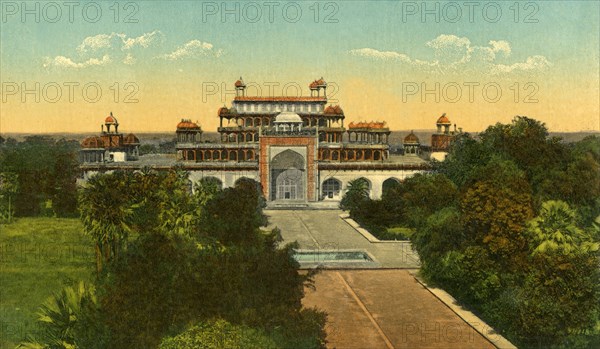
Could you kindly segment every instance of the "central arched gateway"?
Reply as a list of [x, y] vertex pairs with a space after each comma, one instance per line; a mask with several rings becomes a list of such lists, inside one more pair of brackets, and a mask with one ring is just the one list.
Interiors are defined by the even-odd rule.
[[270, 194], [271, 200], [306, 200], [306, 173], [305, 160], [302, 155], [295, 151], [288, 149], [276, 155], [270, 162]]

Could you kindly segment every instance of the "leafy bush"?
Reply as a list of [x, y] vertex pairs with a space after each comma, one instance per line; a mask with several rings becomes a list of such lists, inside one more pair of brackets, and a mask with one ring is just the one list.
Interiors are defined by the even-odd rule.
[[80, 282], [74, 287], [66, 287], [43, 303], [38, 314], [38, 321], [42, 330], [38, 338], [33, 338], [28, 342], [21, 343], [17, 348], [32, 349], [52, 349], [105, 348], [107, 336], [106, 330], [101, 321], [99, 307], [94, 286]]
[[193, 326], [183, 332], [173, 337], [168, 337], [162, 340], [158, 349], [274, 349], [279, 348], [276, 344], [267, 334], [260, 330], [254, 329], [241, 325], [233, 325], [223, 319], [204, 322]]

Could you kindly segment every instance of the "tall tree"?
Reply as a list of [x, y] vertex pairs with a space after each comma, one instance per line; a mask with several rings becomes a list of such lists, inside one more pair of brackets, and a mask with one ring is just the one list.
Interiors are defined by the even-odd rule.
[[61, 139], [56, 144], [56, 156], [53, 169], [51, 197], [53, 210], [59, 216], [71, 216], [77, 213], [77, 179], [80, 171], [76, 151], [78, 144]]
[[450, 145], [449, 153], [444, 162], [438, 163], [434, 163], [435, 168], [439, 173], [443, 174], [460, 188], [466, 185], [472, 178], [472, 174], [478, 169], [488, 163], [494, 153], [494, 148], [488, 144], [484, 144], [473, 137], [470, 134], [466, 133], [457, 136]]
[[9, 223], [11, 222], [14, 214], [14, 198], [18, 191], [18, 174], [11, 172], [0, 172], [0, 219]]
[[449, 180], [444, 174], [435, 173], [433, 174], [418, 174], [409, 178], [404, 181], [391, 193], [386, 196], [383, 201], [391, 200], [395, 196], [397, 201], [396, 205], [402, 208], [402, 222], [412, 227], [416, 227], [424, 223], [428, 216], [441, 209], [455, 205], [458, 198], [458, 191], [456, 185]]
[[121, 247], [131, 230], [130, 224], [133, 211], [131, 205], [131, 192], [129, 192], [131, 175], [118, 171], [111, 174], [92, 176], [81, 190], [79, 198], [79, 207], [83, 224], [86, 232], [94, 239], [96, 246], [96, 261], [98, 273], [102, 272], [104, 266], [113, 258], [117, 257]]
[[466, 190], [461, 200], [461, 209], [467, 237], [471, 244], [486, 246], [489, 250], [504, 266], [513, 270], [523, 268], [526, 245], [526, 240], [523, 234], [526, 222], [533, 216], [531, 190], [524, 174], [510, 161], [495, 159], [477, 174], [478, 180]]
[[234, 244], [255, 243], [257, 236], [254, 232], [267, 221], [262, 211], [265, 205], [260, 189], [255, 181], [250, 180], [248, 181], [238, 181], [237, 187], [227, 188], [218, 192], [213, 198], [208, 201], [205, 208], [202, 212], [201, 219], [202, 225], [201, 229], [206, 236], [215, 238], [220, 242], [226, 245]]

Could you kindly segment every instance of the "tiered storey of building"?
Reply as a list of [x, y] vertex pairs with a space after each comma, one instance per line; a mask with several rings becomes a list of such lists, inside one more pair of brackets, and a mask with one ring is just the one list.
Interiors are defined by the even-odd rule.
[[[247, 96], [245, 84], [241, 77], [235, 84], [236, 95], [230, 108], [224, 106], [218, 109], [220, 144], [203, 143], [199, 140], [178, 142], [177, 148], [179, 160], [200, 162], [209, 161], [234, 161], [238, 162], [257, 161], [260, 136], [283, 132], [288, 136], [301, 135], [314, 135], [318, 141], [317, 161], [342, 162], [385, 161], [389, 156], [388, 138], [390, 131], [384, 122], [368, 122], [350, 123], [347, 130], [344, 126], [345, 115], [343, 109], [338, 105], [327, 105], [327, 84], [322, 78], [314, 81], [309, 86], [312, 95], [301, 97], [277, 97]], [[297, 115], [301, 121], [301, 129], [288, 129], [284, 122], [277, 128], [278, 116], [283, 113]], [[185, 130], [179, 124], [177, 130], [178, 135]]]

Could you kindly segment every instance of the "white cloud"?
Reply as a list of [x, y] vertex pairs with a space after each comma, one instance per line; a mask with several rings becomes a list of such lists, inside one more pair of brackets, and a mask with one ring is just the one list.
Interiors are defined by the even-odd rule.
[[52, 67], [69, 68], [73, 68], [77, 69], [84, 68], [90, 66], [102, 66], [111, 63], [112, 61], [109, 55], [104, 55], [101, 59], [91, 58], [86, 61], [78, 63], [73, 61], [72, 59], [64, 56], [57, 56], [53, 58], [47, 56], [43, 65], [46, 68]]
[[[87, 37], [75, 48], [79, 55], [78, 59], [71, 58], [67, 55], [58, 55], [54, 57], [45, 57], [43, 65], [45, 68], [54, 67], [77, 69], [85, 68], [91, 66], [97, 66], [106, 65], [112, 63], [113, 61], [128, 65], [134, 65], [144, 56], [140, 50], [145, 50], [155, 46], [157, 42], [164, 41], [164, 35], [160, 30], [155, 30], [136, 37], [128, 37], [126, 34], [113, 32], [109, 34], [99, 34]], [[156, 56], [156, 52], [145, 54], [149, 57], [161, 58], [168, 60], [176, 60], [204, 56], [219, 57], [223, 54], [223, 50], [217, 49], [210, 43], [197, 40], [192, 40], [178, 47], [172, 52]], [[100, 58], [89, 57], [93, 54], [96, 56], [104, 55]]]
[[222, 53], [222, 50], [218, 50], [214, 51], [212, 43], [203, 42], [196, 40], [192, 40], [187, 43], [179, 47], [174, 51], [170, 53], [158, 57], [163, 58], [169, 60], [178, 60], [184, 58], [190, 57], [207, 56], [212, 53], [215, 57], [219, 57]]
[[123, 63], [129, 65], [134, 65], [137, 60], [133, 57], [131, 53], [127, 53], [126, 57], [123, 59]]
[[469, 39], [465, 37], [459, 37], [454, 35], [450, 35], [442, 34], [437, 37], [437, 38], [426, 43], [426, 45], [435, 49], [443, 49], [453, 47], [463, 47], [467, 49], [470, 47], [471, 43]]
[[95, 51], [99, 49], [108, 48], [112, 48], [112, 42], [111, 44], [112, 39], [118, 36], [125, 35], [123, 34], [112, 33], [110, 34], [99, 34], [94, 36], [86, 37], [81, 44], [77, 47], [77, 51], [80, 53], [88, 52], [88, 50]]
[[[137, 47], [146, 49], [153, 45], [160, 38], [162, 38], [162, 32], [156, 30], [151, 32], [145, 33], [137, 37], [129, 37], [123, 33], [100, 34], [92, 36], [86, 37], [76, 49], [80, 56], [79, 60], [86, 59], [91, 52], [101, 51], [102, 53], [96, 53], [96, 55], [104, 53], [102, 59], [92, 58], [79, 62], [65, 55], [59, 55], [53, 58], [47, 56], [44, 60], [44, 67], [48, 67], [52, 66], [57, 67], [78, 69], [90, 66], [105, 65], [112, 62], [111, 56], [116, 56], [114, 61], [121, 61], [125, 64], [130, 65], [136, 64], [137, 60], [129, 51]], [[126, 51], [127, 53], [113, 51], [118, 47], [122, 51]]]
[[497, 64], [496, 60], [499, 53], [508, 58], [512, 52], [510, 42], [503, 40], [490, 40], [487, 45], [478, 46], [472, 44], [468, 38], [449, 34], [443, 34], [427, 42], [425, 46], [432, 48], [434, 57], [428, 60], [415, 59], [406, 54], [393, 51], [381, 51], [371, 48], [353, 49], [348, 51], [351, 55], [385, 61], [394, 61], [412, 65], [427, 69], [433, 69], [439, 73], [452, 72], [462, 72], [476, 70], [483, 71], [487, 73], [500, 74], [518, 71], [541, 71], [551, 66], [550, 62], [543, 56], [538, 55], [527, 58], [526, 62], [519, 62], [507, 65], [503, 64]]
[[89, 51], [96, 51], [102, 49], [110, 49], [120, 44], [122, 50], [128, 50], [137, 47], [148, 48], [156, 39], [162, 35], [162, 32], [156, 30], [151, 32], [142, 34], [141, 36], [135, 37], [129, 37], [123, 33], [100, 34], [93, 36], [86, 37], [81, 44], [77, 48], [77, 50], [81, 55]]
[[528, 71], [537, 70], [542, 71], [546, 69], [552, 65], [544, 56], [536, 55], [527, 58], [525, 62], [515, 63], [511, 65], [507, 65], [499, 64], [494, 66], [494, 73], [509, 73], [515, 71]]
[[370, 58], [385, 60], [398, 60], [407, 62], [411, 60], [407, 55], [393, 51], [380, 51], [375, 49], [369, 48], [364, 48], [360, 49], [354, 49], [349, 51], [349, 53], [355, 56], [369, 57]]
[[489, 43], [493, 52], [495, 53], [500, 52], [502, 52], [507, 56], [511, 54], [511, 47], [509, 42], [503, 40], [497, 41], [491, 40]]
[[435, 56], [444, 66], [453, 67], [459, 64], [462, 64], [470, 61], [473, 51], [470, 40], [465, 37], [460, 37], [453, 35], [442, 34], [436, 38], [426, 43], [425, 45], [434, 49]]
[[154, 32], [146, 33], [138, 37], [134, 38], [128, 38], [124, 36], [122, 38], [123, 43], [122, 50], [128, 50], [136, 46], [139, 46], [144, 48], [148, 48], [156, 39], [163, 34], [159, 31], [155, 30]]

